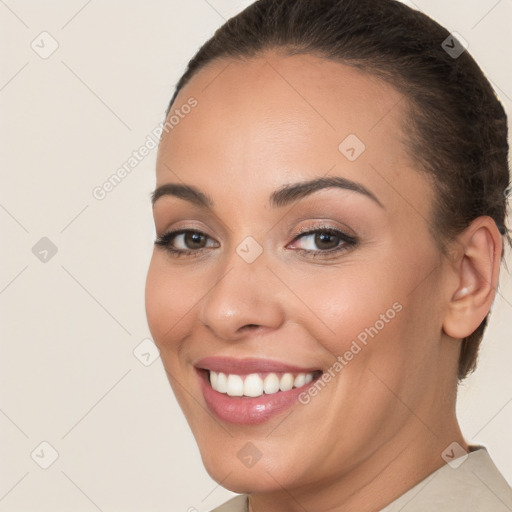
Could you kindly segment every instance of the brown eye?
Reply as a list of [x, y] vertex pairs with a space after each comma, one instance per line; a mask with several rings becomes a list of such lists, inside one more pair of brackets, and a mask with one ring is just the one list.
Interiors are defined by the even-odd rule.
[[327, 257], [334, 256], [355, 246], [359, 243], [357, 239], [339, 230], [331, 228], [319, 228], [303, 233], [296, 237], [289, 247], [297, 250], [306, 256], [317, 257]]
[[319, 250], [328, 250], [335, 249], [339, 244], [341, 240], [340, 237], [334, 234], [325, 232], [320, 232], [315, 235], [314, 241]]
[[192, 249], [192, 250], [204, 248], [206, 246], [207, 238], [204, 234], [197, 232], [188, 232], [183, 234], [184, 236], [184, 243], [187, 249]]
[[201, 232], [190, 230], [180, 230], [182, 231], [170, 232], [165, 234], [158, 238], [155, 242], [156, 245], [164, 248], [174, 255], [195, 255], [201, 253], [203, 249], [208, 249], [218, 247], [218, 243], [207, 235]]

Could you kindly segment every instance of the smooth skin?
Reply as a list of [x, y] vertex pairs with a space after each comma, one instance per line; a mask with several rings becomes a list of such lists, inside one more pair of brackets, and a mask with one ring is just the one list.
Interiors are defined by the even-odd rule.
[[[311, 55], [287, 57], [273, 51], [248, 60], [217, 60], [201, 70], [179, 94], [173, 109], [196, 97], [199, 105], [162, 139], [157, 161], [157, 187], [170, 183], [193, 185], [214, 202], [208, 209], [182, 198], [164, 195], [153, 204], [157, 236], [182, 228], [206, 234], [205, 238], [176, 237], [172, 245], [177, 250], [192, 248], [196, 253], [177, 257], [162, 247], [155, 247], [147, 278], [146, 307], [149, 326], [174, 391], [197, 440], [206, 469], [213, 478], [232, 491], [250, 494], [251, 511], [378, 511], [445, 463], [440, 454], [454, 441], [469, 450], [456, 419], [455, 410], [460, 339], [472, 333], [490, 310], [497, 284], [503, 242], [493, 220], [481, 216], [447, 246], [449, 258], [441, 252], [432, 219], [434, 193], [431, 184], [408, 153], [402, 128], [407, 100], [391, 86], [364, 72]], [[194, 365], [202, 357], [215, 356], [268, 358], [302, 367], [316, 367], [326, 372], [360, 334], [397, 302], [404, 308], [306, 405], [298, 404], [265, 423], [251, 426], [222, 423], [207, 410]], [[315, 192], [282, 207], [270, 204], [271, 194], [283, 186], [333, 175], [359, 183], [375, 196], [378, 202], [359, 192], [332, 187]], [[352, 163], [339, 149], [340, 142], [353, 133], [364, 143], [366, 150]], [[353, 246], [335, 237], [300, 236], [300, 231], [327, 227], [347, 233], [358, 241]], [[235, 250], [249, 236], [262, 246], [263, 253], [250, 265]], [[250, 441], [263, 455], [256, 465], [247, 469], [236, 454]], [[318, 241], [343, 250], [326, 254], [326, 246]]]

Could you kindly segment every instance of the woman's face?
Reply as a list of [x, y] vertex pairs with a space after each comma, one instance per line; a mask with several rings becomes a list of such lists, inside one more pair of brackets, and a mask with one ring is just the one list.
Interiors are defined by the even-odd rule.
[[455, 375], [457, 348], [442, 335], [443, 314], [449, 298], [442, 283], [447, 267], [429, 230], [434, 192], [405, 151], [402, 129], [405, 101], [394, 89], [371, 76], [348, 67], [311, 56], [282, 57], [272, 53], [246, 61], [216, 61], [198, 73], [180, 93], [173, 107], [172, 129], [163, 136], [157, 162], [157, 188], [174, 185], [160, 190], [153, 209], [158, 237], [174, 232], [155, 247], [147, 279], [146, 304], [149, 326], [171, 384], [198, 443], [207, 470], [221, 485], [238, 492], [259, 492], [328, 482], [372, 460], [375, 472], [403, 453], [403, 448], [435, 443], [431, 427], [441, 413], [436, 404], [446, 400], [447, 375]]

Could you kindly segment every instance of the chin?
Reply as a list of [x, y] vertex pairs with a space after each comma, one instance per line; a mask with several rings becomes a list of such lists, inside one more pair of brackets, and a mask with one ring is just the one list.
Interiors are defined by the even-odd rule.
[[201, 454], [204, 466], [211, 478], [230, 491], [240, 494], [265, 493], [282, 490], [282, 487], [288, 487], [293, 485], [290, 479], [293, 479], [291, 472], [279, 466], [273, 458], [263, 457], [251, 466], [245, 466], [243, 462], [239, 459], [236, 453], [217, 453], [207, 450], [201, 450]]

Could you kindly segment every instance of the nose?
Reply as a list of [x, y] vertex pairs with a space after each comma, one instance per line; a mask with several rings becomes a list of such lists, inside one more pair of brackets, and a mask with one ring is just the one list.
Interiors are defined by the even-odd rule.
[[249, 332], [257, 332], [262, 333], [277, 329], [283, 324], [285, 316], [282, 297], [282, 285], [269, 269], [265, 257], [261, 255], [256, 262], [247, 263], [238, 254], [234, 253], [220, 275], [216, 275], [212, 287], [203, 300], [200, 307], [199, 316], [200, 322], [214, 333], [217, 338], [229, 341], [235, 341], [247, 336]]

